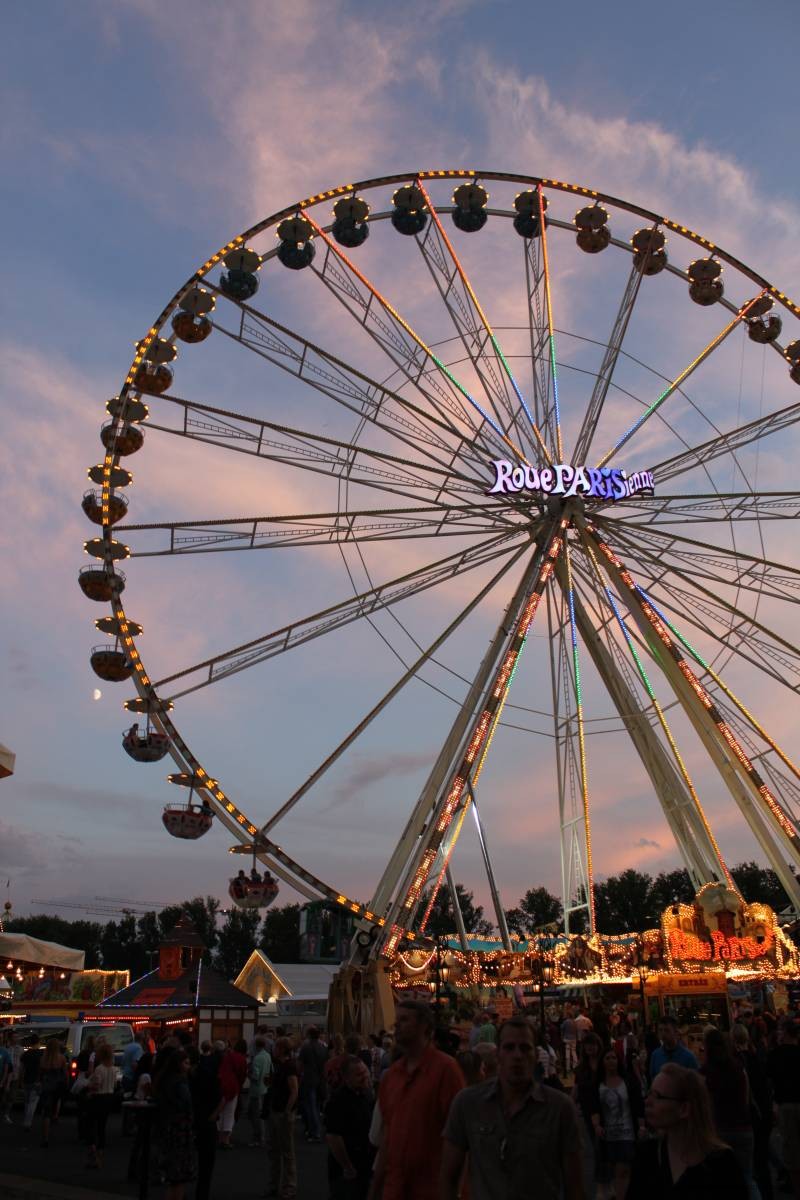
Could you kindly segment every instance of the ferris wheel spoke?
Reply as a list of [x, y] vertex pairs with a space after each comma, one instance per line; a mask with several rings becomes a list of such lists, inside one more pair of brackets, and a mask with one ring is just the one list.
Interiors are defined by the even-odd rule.
[[417, 446], [432, 456], [434, 452], [460, 454], [465, 461], [472, 461], [483, 470], [485, 461], [474, 450], [472, 433], [456, 426], [451, 419], [432, 409], [423, 407], [389, 388], [246, 303], [240, 301], [237, 306], [240, 311], [238, 328], [228, 329], [217, 320], [218, 330], [256, 355], [280, 368], [407, 445]]
[[[539, 238], [541, 245], [541, 281], [543, 285], [544, 303], [543, 323], [546, 327], [546, 338], [539, 348], [540, 354], [546, 349], [549, 388], [542, 398], [544, 402], [542, 423], [550, 436], [557, 462], [563, 462], [563, 452], [556, 358], [555, 326], [553, 312], [551, 279], [546, 218], [545, 213], [547, 206], [542, 184], [538, 183], [536, 188], [539, 228]], [[534, 373], [537, 366], [534, 360]]]
[[659, 484], [678, 477], [698, 467], [704, 467], [710, 462], [722, 456], [734, 456], [735, 452], [755, 443], [759, 443], [771, 435], [787, 429], [800, 421], [800, 403], [796, 403], [742, 425], [727, 433], [721, 433], [695, 447], [690, 448], [658, 463], [650, 469]]
[[636, 527], [634, 536], [630, 526], [605, 516], [596, 522], [614, 538], [625, 539], [627, 545], [647, 544], [657, 556], [674, 555], [689, 573], [696, 573], [702, 578], [715, 579], [732, 587], [743, 587], [776, 599], [797, 602], [800, 597], [800, 569], [718, 544], [704, 542], [678, 534], [671, 530], [654, 527]]
[[[622, 538], [619, 543], [625, 545], [625, 553], [630, 554], [647, 573], [655, 572], [657, 579], [650, 587], [659, 587], [679, 601], [679, 606], [692, 605], [721, 628], [708, 627], [708, 631], [720, 641], [728, 639], [730, 648], [744, 641], [758, 647], [772, 659], [780, 661], [784, 668], [794, 671], [796, 650], [792, 643], [768, 628], [754, 616], [726, 599], [719, 588], [711, 589], [699, 580], [709, 577], [698, 571], [699, 578], [692, 575], [669, 554], [654, 552], [628, 538]], [[685, 585], [682, 589], [677, 581]]]
[[641, 493], [616, 503], [619, 509], [631, 508], [632, 514], [625, 523], [632, 529], [654, 524], [687, 525], [700, 522], [728, 521], [796, 520], [800, 513], [800, 492], [783, 492], [706, 493], [694, 495], [650, 496]]
[[272, 816], [262, 829], [265, 834], [284, 818], [349, 748], [408, 682], [419, 677], [419, 673], [425, 665], [434, 661], [434, 655], [482, 602], [502, 579], [518, 562], [527, 547], [521, 546], [512, 556], [472, 598], [445, 630], [432, 642], [406, 670], [403, 675], [325, 760]]
[[456, 467], [454, 461], [438, 466], [438, 460], [426, 463], [424, 450], [416, 460], [360, 446], [354, 441], [348, 442], [171, 396], [163, 396], [175, 409], [179, 419], [171, 425], [162, 423], [168, 410], [162, 410], [162, 421], [149, 419], [147, 428], [314, 473], [369, 487], [415, 500], [426, 498], [437, 501], [442, 495], [483, 495], [486, 489], [485, 482], [474, 480]]
[[310, 514], [134, 524], [116, 527], [121, 533], [159, 533], [165, 535], [152, 550], [131, 548], [131, 557], [146, 557], [220, 551], [348, 544], [419, 537], [462, 536], [478, 534], [484, 536], [499, 524], [509, 528], [501, 513], [493, 526], [490, 509], [481, 506], [470, 505], [457, 507], [442, 505], [429, 507], [370, 510]]
[[181, 680], [191, 684], [168, 698], [173, 700], [212, 684], [311, 640], [420, 593], [445, 581], [488, 563], [516, 548], [512, 542], [516, 535], [502, 533], [466, 550], [461, 550], [418, 569], [388, 581], [332, 606], [164, 677], [152, 686], [158, 691], [168, 684]]
[[[535, 421], [529, 405], [515, 378], [487, 316], [446, 231], [424, 183], [418, 178], [416, 185], [421, 193], [431, 219], [424, 233], [416, 235], [417, 243], [470, 360], [497, 415], [502, 409], [518, 442], [536, 452], [537, 444], [548, 462], [552, 461], [549, 450]], [[528, 423], [520, 421], [520, 407]]]
[[733, 318], [704, 348], [662, 392], [645, 410], [620, 438], [597, 463], [598, 468], [605, 466], [617, 453], [643, 426], [660, 408], [670, 396], [674, 394], [698, 368], [726, 339], [747, 315], [749, 311], [766, 293], [767, 289], [763, 289], [760, 293], [740, 309]]
[[525, 457], [502, 423], [489, 414], [456, 377], [441, 359], [309, 214], [305, 216], [327, 248], [322, 268], [311, 268], [382, 347], [408, 380], [424, 395], [435, 411], [446, 410], [459, 422], [463, 438], [469, 436], [491, 458], [509, 448], [524, 462]]
[[[800, 770], [773, 739], [769, 733], [700, 653], [672, 622], [651, 597], [639, 587], [638, 591], [654, 610], [658, 617], [713, 682], [732, 707], [729, 711], [744, 719], [750, 729], [756, 732], [792, 773], [796, 779], [800, 781]], [[717, 697], [718, 707], [724, 707], [726, 703]]]
[[610, 388], [623, 343], [644, 276], [644, 271], [634, 264], [631, 268], [602, 361], [578, 435], [572, 460], [577, 464], [588, 461], [590, 448], [602, 415], [604, 404]]
[[[679, 566], [672, 564], [662, 572], [658, 584], [651, 587], [669, 598], [665, 603], [673, 605], [676, 613], [718, 644], [769, 675], [783, 686], [795, 692], [800, 691], [800, 650], [754, 617], [727, 601], [720, 595], [686, 574]], [[646, 573], [664, 563], [662, 558], [628, 542], [625, 552], [635, 558]]]

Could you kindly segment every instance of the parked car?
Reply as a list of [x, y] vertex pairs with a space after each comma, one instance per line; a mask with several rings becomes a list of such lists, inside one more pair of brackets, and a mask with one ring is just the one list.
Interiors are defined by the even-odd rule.
[[119, 1085], [122, 1077], [121, 1065], [124, 1048], [134, 1039], [133, 1026], [124, 1022], [84, 1022], [41, 1018], [14, 1024], [13, 1029], [19, 1044], [23, 1046], [31, 1034], [37, 1034], [43, 1047], [50, 1038], [56, 1037], [62, 1044], [68, 1064], [70, 1083], [74, 1082], [78, 1074], [77, 1058], [90, 1037], [102, 1037], [114, 1048], [114, 1059]]

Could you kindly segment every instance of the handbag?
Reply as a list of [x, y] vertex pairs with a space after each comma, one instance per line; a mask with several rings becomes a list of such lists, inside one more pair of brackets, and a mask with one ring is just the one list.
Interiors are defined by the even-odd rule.
[[79, 1096], [85, 1092], [89, 1085], [89, 1080], [88, 1076], [85, 1072], [81, 1072], [76, 1078], [70, 1089], [70, 1094], [73, 1096]]

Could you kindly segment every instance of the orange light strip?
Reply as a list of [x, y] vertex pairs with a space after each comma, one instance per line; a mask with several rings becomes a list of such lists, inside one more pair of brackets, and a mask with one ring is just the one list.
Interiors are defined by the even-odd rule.
[[443, 225], [429, 194], [420, 177], [417, 181], [417, 186], [425, 200], [427, 209], [439, 232], [452, 258], [462, 282], [474, 304], [509, 380], [530, 422], [535, 436], [548, 463], [552, 464], [553, 460], [527, 402], [518, 385], [482, 306], [457, 255], [454, 247]]

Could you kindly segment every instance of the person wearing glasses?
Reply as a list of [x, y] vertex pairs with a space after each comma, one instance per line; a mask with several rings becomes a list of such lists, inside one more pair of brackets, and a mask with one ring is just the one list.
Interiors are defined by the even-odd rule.
[[732, 1150], [721, 1141], [715, 1133], [710, 1102], [704, 1079], [696, 1070], [667, 1063], [654, 1079], [645, 1101], [645, 1115], [648, 1124], [659, 1136], [637, 1146], [626, 1200], [748, 1200], [750, 1188]]

